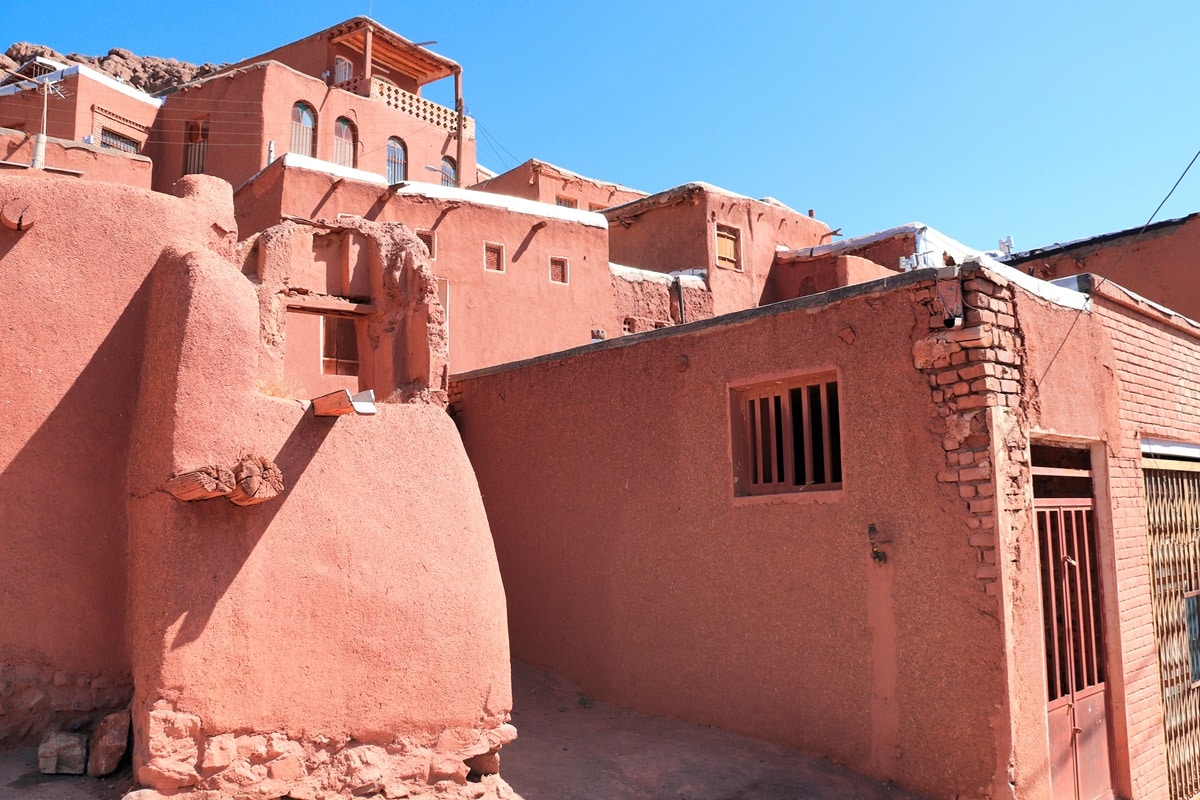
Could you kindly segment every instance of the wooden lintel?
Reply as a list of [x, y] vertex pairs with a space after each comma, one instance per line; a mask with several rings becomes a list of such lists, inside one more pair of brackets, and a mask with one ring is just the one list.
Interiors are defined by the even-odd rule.
[[240, 506], [254, 505], [272, 499], [282, 492], [284, 488], [282, 472], [271, 460], [260, 456], [249, 456], [241, 459], [233, 469], [234, 484], [232, 492], [228, 494], [228, 500]]
[[364, 315], [376, 313], [377, 307], [372, 303], [361, 303], [331, 295], [286, 295], [284, 300], [287, 307], [292, 308], [330, 313], [338, 313], [348, 315]]
[[234, 472], [226, 467], [207, 466], [179, 474], [164, 483], [163, 489], [182, 501], [191, 501], [207, 499], [228, 495], [234, 490]]

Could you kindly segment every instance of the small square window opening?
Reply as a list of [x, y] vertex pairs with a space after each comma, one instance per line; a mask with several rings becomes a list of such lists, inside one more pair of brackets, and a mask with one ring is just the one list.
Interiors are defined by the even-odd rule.
[[505, 272], [504, 249], [503, 245], [494, 243], [485, 243], [484, 248], [484, 268], [486, 271]]
[[555, 202], [557, 206], [572, 209], [578, 208], [578, 201], [574, 198], [563, 196], [556, 196]]
[[550, 281], [554, 283], [567, 284], [569, 276], [568, 267], [568, 260], [564, 258], [551, 257], [549, 262], [550, 268]]
[[417, 238], [424, 244], [429, 254], [431, 260], [436, 259], [436, 239], [435, 235], [432, 231], [422, 230], [418, 230], [416, 233]]

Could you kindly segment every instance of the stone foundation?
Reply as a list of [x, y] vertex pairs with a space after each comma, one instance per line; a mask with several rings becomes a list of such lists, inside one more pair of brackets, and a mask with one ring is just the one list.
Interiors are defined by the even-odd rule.
[[440, 798], [501, 798], [515, 796], [499, 776], [474, 773], [465, 762], [493, 764], [500, 747], [516, 738], [516, 729], [506, 723], [490, 730], [449, 729], [437, 736], [402, 735], [385, 744], [359, 742], [344, 736], [315, 736], [297, 732], [207, 734], [199, 716], [173, 711], [163, 700], [149, 714], [147, 741], [150, 759], [137, 769], [137, 782], [164, 795], [179, 795], [210, 800], [289, 797], [298, 800], [325, 800], [382, 795], [387, 798], [407, 798], [435, 794]]
[[78, 731], [87, 729], [108, 713], [128, 707], [132, 693], [132, 684], [129, 675], [113, 676], [66, 672], [52, 667], [24, 666], [0, 666], [0, 741], [6, 745], [25, 745], [37, 743], [46, 732], [51, 730]]

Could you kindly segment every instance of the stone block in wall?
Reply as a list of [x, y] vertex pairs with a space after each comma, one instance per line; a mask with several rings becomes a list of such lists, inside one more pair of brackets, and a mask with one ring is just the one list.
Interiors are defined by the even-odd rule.
[[101, 720], [89, 738], [88, 747], [87, 774], [93, 777], [101, 777], [109, 774], [115, 770], [126, 751], [128, 744], [131, 720], [130, 712], [126, 710], [107, 715]]
[[84, 774], [87, 762], [87, 737], [83, 734], [60, 732], [55, 731], [46, 734], [38, 748], [38, 757], [39, 771], [46, 774]]

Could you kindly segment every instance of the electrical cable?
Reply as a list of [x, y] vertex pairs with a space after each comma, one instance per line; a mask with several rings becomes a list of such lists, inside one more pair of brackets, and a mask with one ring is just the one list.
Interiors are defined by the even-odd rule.
[[[1138, 232], [1131, 238], [1105, 275], [1101, 275], [1101, 279], [1092, 289], [1092, 294], [1110, 280], [1117, 270], [1124, 258], [1138, 241], [1173, 194], [1192, 167], [1200, 157], [1199, 149], [1188, 164], [1159, 204]], [[1082, 315], [1084, 308], [1079, 308], [1076, 313], [1061, 342], [1043, 371], [1041, 377], [1036, 380], [1034, 384], [1039, 385], [1043, 382], [1071, 335]]]

